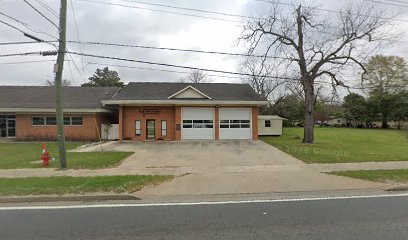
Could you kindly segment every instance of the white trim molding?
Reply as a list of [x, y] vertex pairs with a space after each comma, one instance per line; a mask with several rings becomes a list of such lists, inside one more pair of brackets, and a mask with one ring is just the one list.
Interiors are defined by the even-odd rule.
[[198, 93], [204, 97], [208, 99], [212, 99], [212, 98], [202, 92], [190, 85], [188, 85], [188, 86], [184, 88], [179, 91], [168, 97], [168, 99], [171, 99], [185, 91], [189, 89], [191, 89]]

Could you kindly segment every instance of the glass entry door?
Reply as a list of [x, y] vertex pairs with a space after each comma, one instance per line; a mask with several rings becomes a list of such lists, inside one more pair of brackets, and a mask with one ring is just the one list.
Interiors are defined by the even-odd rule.
[[14, 119], [7, 119], [7, 132], [8, 136], [6, 137], [15, 137], [16, 135], [15, 126], [16, 128], [16, 120]]
[[15, 115], [0, 115], [0, 137], [15, 137], [16, 133], [16, 124]]
[[146, 138], [149, 139], [154, 140], [155, 138], [155, 120], [146, 120], [146, 134], [147, 134]]

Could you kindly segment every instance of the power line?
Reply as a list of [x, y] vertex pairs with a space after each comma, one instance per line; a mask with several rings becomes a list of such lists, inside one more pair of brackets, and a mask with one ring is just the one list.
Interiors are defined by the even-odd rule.
[[[169, 67], [187, 69], [194, 70], [198, 70], [207, 72], [211, 72], [227, 74], [235, 75], [252, 76], [254, 75], [248, 74], [235, 72], [219, 70], [210, 69], [187, 66], [186, 66], [171, 64], [161, 63], [146, 61], [131, 59], [116, 57], [112, 57], [100, 55], [91, 54], [74, 52], [69, 52], [72, 54], [77, 55], [81, 55], [94, 58], [108, 59], [122, 61], [133, 62], [151, 65], [155, 65]], [[277, 79], [295, 80], [299, 80], [297, 79], [291, 78], [287, 78], [268, 76], [262, 76], [265, 77]]]
[[33, 32], [46, 35], [54, 39], [58, 39], [56, 37], [52, 36], [52, 35], [45, 32], [41, 31], [29, 26], [28, 24], [7, 14], [3, 12], [0, 11], [0, 15], [4, 16], [22, 25], [26, 28]]
[[53, 62], [56, 60], [34, 60], [32, 61], [26, 61], [10, 62], [0, 62], [0, 65], [8, 65], [19, 64], [38, 63], [49, 62]]
[[28, 5], [35, 11], [39, 14], [45, 19], [58, 29], [59, 29], [58, 25], [57, 25], [51, 20], [40, 11], [27, 1], [28, 0], [22, 0]]
[[59, 18], [58, 13], [49, 6], [40, 0], [34, 0], [44, 8], [47, 10], [53, 15], [57, 18]]
[[105, 5], [118, 6], [128, 8], [138, 9], [152, 11], [172, 14], [186, 16], [202, 18], [207, 19], [217, 20], [224, 21], [228, 22], [241, 23], [240, 21], [233, 20], [222, 18], [205, 16], [190, 14], [177, 12], [165, 10], [155, 9], [143, 7], [135, 6], [131, 5], [127, 5], [115, 3], [105, 2], [93, 0], [77, 0], [83, 2], [88, 2], [92, 3]]
[[396, 1], [390, 2], [386, 2], [374, 0], [363, 0], [366, 1], [379, 4], [386, 5], [390, 6], [403, 7], [407, 8], [408, 6], [404, 4], [408, 4], [408, 2]]
[[[92, 62], [85, 62], [89, 65], [94, 65], [109, 66], [123, 68], [127, 68], [143, 70], [157, 71], [164, 72], [173, 73], [186, 74], [190, 74], [190, 72], [182, 71], [178, 71], [162, 69], [155, 68], [139, 67], [133, 66], [119, 65], [102, 63]], [[236, 79], [240, 79], [240, 77], [236, 76], [229, 76], [221, 75], [207, 74], [207, 76], [214, 77], [218, 77]]]
[[181, 7], [168, 5], [163, 4], [151, 3], [141, 1], [127, 0], [120, 0], [118, 1], [128, 2], [146, 5], [163, 7], [175, 9], [185, 10], [189, 11], [193, 11], [197, 12], [214, 14], [219, 15], [227, 16], [232, 17], [236, 17], [245, 18], [254, 19], [254, 17], [242, 15], [228, 13], [222, 12], [212, 11], [200, 9], [192, 8]]
[[[175, 51], [188, 52], [199, 53], [212, 54], [227, 55], [234, 56], [255, 57], [266, 57], [262, 55], [251, 55], [239, 53], [224, 52], [216, 51], [207, 51], [203, 50], [187, 49], [173, 48], [161, 47], [157, 47], [138, 45], [124, 44], [114, 43], [98, 42], [84, 41], [86, 42], [74, 41], [66, 41], [69, 43], [83, 44], [94, 45], [99, 45], [112, 46], [121, 47], [138, 48], [147, 49], [162, 50]], [[265, 56], [268, 58], [281, 59], [285, 59], [285, 58], [281, 57], [271, 56]], [[294, 59], [288, 58], [286, 58], [288, 60], [292, 60]]]
[[5, 57], [20, 56], [35, 55], [41, 55], [47, 52], [48, 51], [43, 52], [45, 51], [42, 51], [38, 52], [31, 52], [19, 53], [5, 54], [1, 54], [0, 57]]
[[[76, 16], [74, 7], [73, 3], [74, 4], [72, 0], [70, 0], [70, 4], [72, 13], [73, 15], [75, 26], [77, 38], [79, 42], [81, 41], [79, 33], [79, 30], [76, 18]], [[82, 70], [84, 73], [84, 59], [82, 55], [81, 58]], [[79, 49], [82, 54], [83, 50], [82, 52], [82, 46], [80, 45], [79, 44]]]
[[0, 23], [1, 23], [14, 29], [24, 34], [25, 34], [27, 33], [17, 27], [14, 26], [8, 23], [1, 20], [0, 19]]
[[[408, 22], [408, 20], [404, 19], [398, 19], [393, 17], [387, 18], [385, 17], [375, 16], [363, 14], [358, 14], [352, 13], [352, 15], [357, 16], [373, 18], [376, 18], [384, 20], [391, 20], [403, 22]], [[280, 2], [276, 1], [268, 0], [255, 0], [253, 1], [260, 2], [274, 4], [284, 5], [289, 6], [293, 6], [293, 4]], [[341, 14], [341, 12], [340, 11], [328, 9], [314, 7], [309, 9], [314, 9], [319, 11], [323, 11], [331, 13]], [[305, 7], [308, 8], [310, 7]]]

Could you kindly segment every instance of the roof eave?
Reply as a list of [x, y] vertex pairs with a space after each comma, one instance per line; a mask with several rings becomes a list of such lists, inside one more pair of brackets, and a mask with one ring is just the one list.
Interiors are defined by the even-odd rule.
[[[0, 113], [54, 113], [56, 112], [55, 108], [0, 108]], [[95, 108], [65, 108], [63, 109], [64, 113], [111, 113], [112, 111], [107, 109]]]
[[235, 100], [231, 101], [225, 100], [105, 100], [101, 102], [105, 105], [252, 105], [259, 106], [266, 105], [270, 102], [267, 101], [252, 100]]

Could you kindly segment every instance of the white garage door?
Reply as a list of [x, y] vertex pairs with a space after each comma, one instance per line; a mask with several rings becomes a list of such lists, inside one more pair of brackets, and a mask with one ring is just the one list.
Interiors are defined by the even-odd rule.
[[252, 139], [252, 130], [251, 132], [252, 127], [251, 120], [252, 112], [251, 108], [220, 108], [220, 139]]
[[214, 108], [201, 108], [183, 107], [182, 110], [182, 139], [214, 139]]

